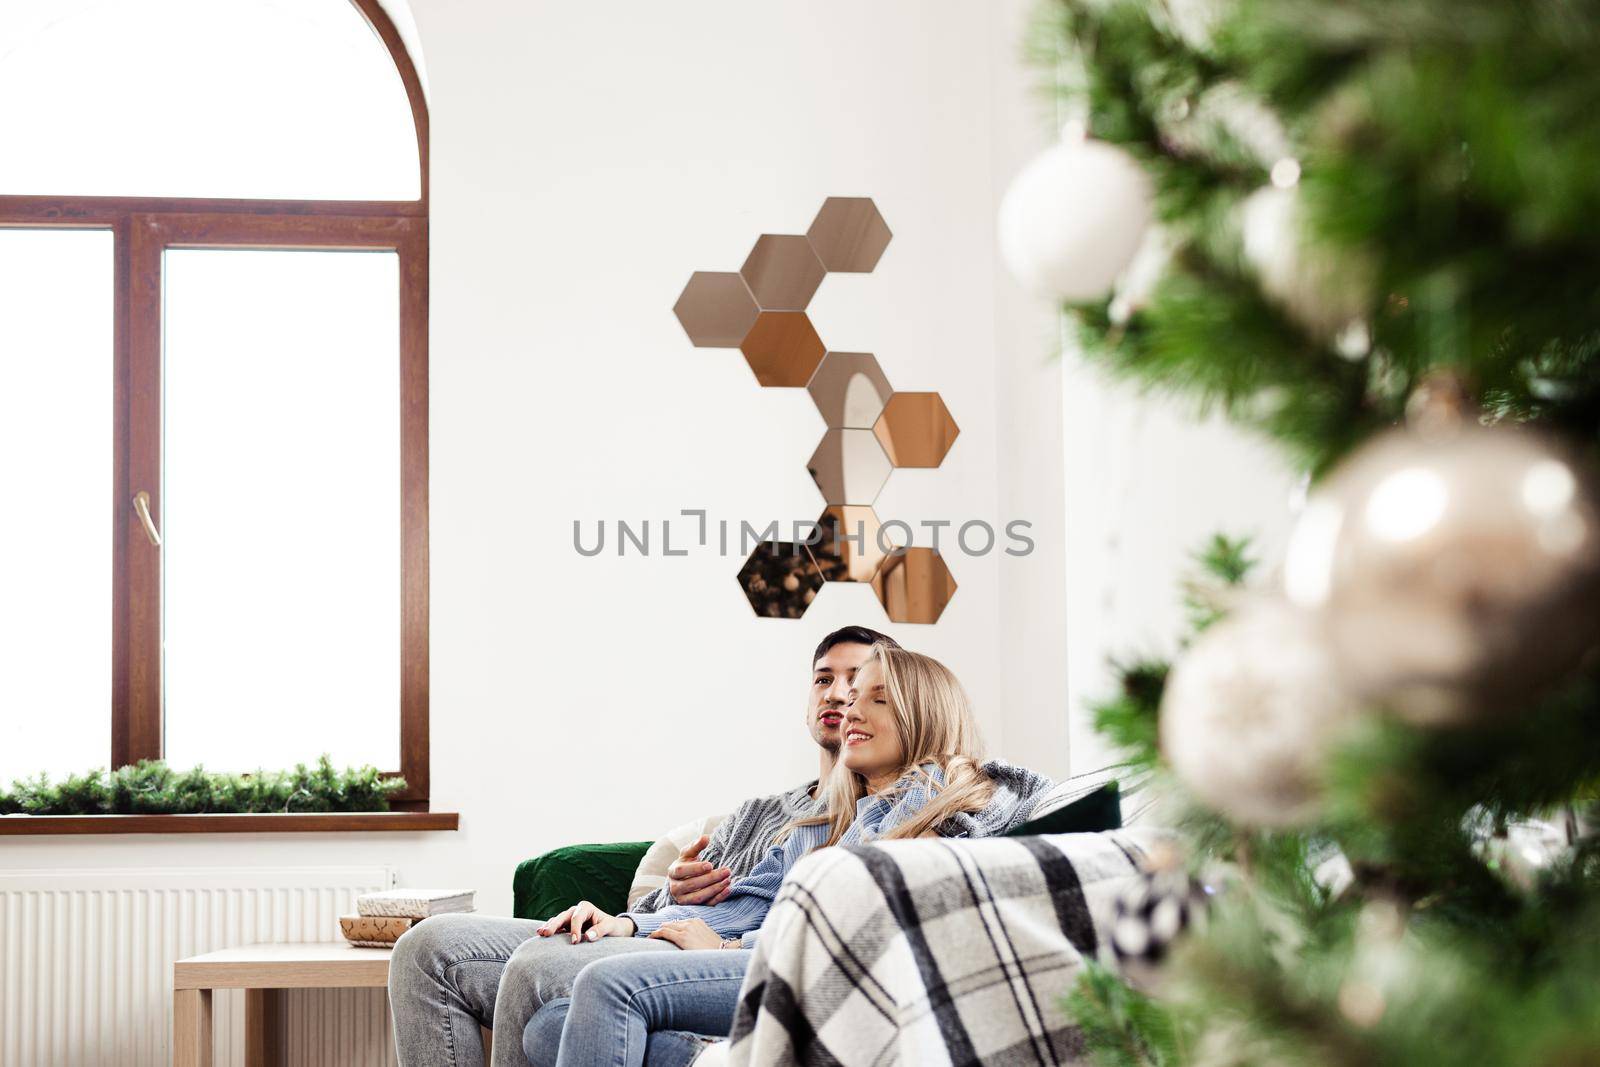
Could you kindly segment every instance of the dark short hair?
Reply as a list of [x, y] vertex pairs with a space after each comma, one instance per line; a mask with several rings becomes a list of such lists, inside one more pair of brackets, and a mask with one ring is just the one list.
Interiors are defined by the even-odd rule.
[[817, 647], [812, 658], [812, 666], [837, 645], [846, 643], [868, 645], [883, 644], [893, 648], [902, 647], [892, 637], [866, 627], [853, 625], [838, 629], [824, 637]]

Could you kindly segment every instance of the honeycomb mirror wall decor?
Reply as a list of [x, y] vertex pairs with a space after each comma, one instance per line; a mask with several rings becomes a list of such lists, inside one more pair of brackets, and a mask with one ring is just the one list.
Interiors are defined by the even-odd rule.
[[934, 548], [888, 545], [873, 504], [895, 468], [939, 468], [961, 431], [938, 393], [894, 391], [875, 354], [829, 350], [813, 324], [807, 309], [829, 273], [872, 273], [894, 237], [875, 202], [867, 197], [828, 197], [804, 234], [760, 234], [737, 272], [693, 272], [672, 310], [694, 347], [738, 349], [761, 388], [805, 388], [828, 428], [806, 464], [826, 507], [816, 523], [815, 538], [805, 541], [762, 541], [746, 559], [736, 575], [742, 592], [757, 617], [799, 619], [828, 582], [868, 583], [892, 622], [936, 623], [958, 587], [941, 554]]

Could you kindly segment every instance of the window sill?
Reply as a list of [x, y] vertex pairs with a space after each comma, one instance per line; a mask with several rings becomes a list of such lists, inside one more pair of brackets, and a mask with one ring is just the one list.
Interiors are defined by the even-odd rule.
[[431, 831], [453, 831], [458, 829], [459, 813], [390, 811], [370, 813], [259, 813], [54, 816], [16, 815], [0, 816], [0, 836], [27, 835], [215, 833], [396, 832]]

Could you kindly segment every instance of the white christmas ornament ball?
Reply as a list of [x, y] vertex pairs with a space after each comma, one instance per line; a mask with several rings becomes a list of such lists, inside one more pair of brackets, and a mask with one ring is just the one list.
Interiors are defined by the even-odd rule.
[[1042, 153], [1015, 178], [1002, 200], [997, 224], [1001, 255], [1015, 278], [1034, 293], [1077, 303], [1104, 297], [1138, 250], [1153, 214], [1153, 192], [1150, 180], [1138, 163], [1119, 147], [1093, 140], [1076, 140], [1061, 144]]
[[1370, 269], [1367, 264], [1336, 256], [1308, 241], [1304, 231], [1297, 172], [1286, 188], [1274, 184], [1258, 190], [1243, 202], [1241, 227], [1244, 260], [1252, 267], [1266, 296], [1312, 333], [1331, 340], [1359, 321], [1368, 309], [1370, 293]]
[[1535, 432], [1516, 428], [1468, 426], [1439, 436], [1393, 430], [1353, 455], [1314, 492], [1288, 541], [1283, 570], [1287, 598], [1322, 615], [1348, 683], [1359, 696], [1423, 725], [1465, 721], [1525, 704], [1537, 688], [1570, 668], [1600, 635], [1600, 496], [1579, 463]]
[[1177, 775], [1203, 803], [1244, 825], [1269, 827], [1299, 825], [1313, 818], [1319, 812], [1325, 764], [1341, 733], [1357, 719], [1360, 709], [1340, 682], [1338, 669], [1314, 615], [1280, 601], [1264, 600], [1245, 604], [1205, 631], [1177, 662], [1168, 680], [1160, 711], [1160, 747]]

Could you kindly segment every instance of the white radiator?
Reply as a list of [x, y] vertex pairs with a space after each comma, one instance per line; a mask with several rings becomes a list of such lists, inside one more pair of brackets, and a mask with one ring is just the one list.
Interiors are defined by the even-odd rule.
[[[356, 894], [393, 886], [393, 874], [388, 867], [0, 871], [0, 1064], [4, 1067], [165, 1067], [170, 1061], [173, 963], [179, 958], [223, 948], [264, 941], [338, 941], [338, 915], [353, 911]], [[287, 1062], [298, 1067], [384, 1067], [394, 1062], [384, 990], [287, 991], [279, 1038]], [[242, 991], [215, 993], [215, 1063], [235, 1067], [243, 1062]]]

